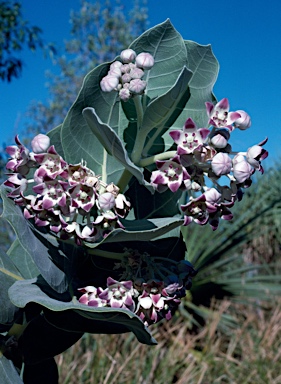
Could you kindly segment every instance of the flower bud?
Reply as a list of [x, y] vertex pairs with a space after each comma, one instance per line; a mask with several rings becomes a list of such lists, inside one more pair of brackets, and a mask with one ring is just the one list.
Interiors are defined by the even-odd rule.
[[136, 52], [134, 50], [130, 49], [126, 49], [122, 51], [120, 55], [121, 59], [123, 63], [131, 63], [136, 57]]
[[146, 69], [150, 69], [153, 67], [154, 63], [154, 59], [152, 55], [148, 53], [144, 52], [142, 52], [137, 56], [135, 62], [136, 60], [136, 65], [140, 68]]
[[119, 96], [121, 100], [125, 102], [129, 100], [131, 97], [132, 96], [129, 90], [130, 89], [122, 88], [119, 92]]
[[211, 165], [212, 165], [212, 171], [218, 176], [226, 175], [227, 174], [231, 171], [232, 165], [232, 161], [230, 157], [225, 153], [220, 152], [213, 157]]
[[102, 210], [107, 211], [111, 210], [115, 205], [115, 197], [109, 192], [107, 192], [100, 195], [98, 201], [99, 201], [99, 205]]
[[144, 92], [147, 83], [145, 81], [138, 79], [133, 79], [135, 80], [131, 80], [129, 87], [130, 92], [134, 93], [135, 94], [142, 94]]
[[242, 116], [239, 118], [234, 122], [234, 126], [239, 129], [241, 130], [245, 130], [249, 128], [251, 125], [251, 121], [250, 117], [246, 112], [242, 110], [238, 110], [237, 112]]
[[224, 148], [227, 146], [230, 135], [229, 131], [225, 129], [219, 129], [214, 131], [208, 136], [212, 145], [216, 148]]
[[144, 73], [144, 71], [143, 70], [139, 68], [134, 68], [136, 69], [131, 70], [130, 75], [132, 79], [141, 79], [143, 77]]
[[[233, 161], [233, 174], [235, 178], [238, 183], [242, 183], [249, 179], [253, 173], [253, 169], [250, 164], [246, 161], [244, 157], [240, 155], [236, 155]], [[243, 160], [240, 158], [243, 157]]]
[[122, 74], [121, 71], [121, 69], [117, 67], [110, 69], [107, 75], [116, 76], [114, 77], [120, 78]]
[[118, 85], [119, 81], [119, 78], [115, 76], [111, 75], [107, 75], [102, 80], [101, 79], [100, 86], [103, 92], [110, 92], [114, 90]]
[[130, 74], [128, 73], [126, 73], [122, 75], [122, 82], [125, 83], [129, 83], [132, 79]]
[[116, 68], [119, 68], [119, 70], [122, 65], [123, 64], [119, 61], [114, 61], [110, 66], [110, 70], [112, 70]]
[[32, 149], [34, 153], [41, 153], [46, 152], [50, 145], [50, 139], [47, 135], [41, 134], [36, 135], [31, 142]]

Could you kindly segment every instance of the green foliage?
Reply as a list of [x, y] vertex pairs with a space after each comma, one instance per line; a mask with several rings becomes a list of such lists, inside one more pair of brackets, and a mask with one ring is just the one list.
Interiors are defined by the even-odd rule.
[[30, 26], [28, 21], [23, 18], [21, 4], [19, 1], [12, 1], [8, 0], [0, 2], [0, 15], [1, 19], [0, 30], [0, 80], [10, 82], [12, 79], [17, 78], [21, 75], [23, 63], [20, 57], [20, 52], [25, 45], [32, 51], [33, 51], [39, 48], [46, 50], [53, 54], [55, 53], [55, 49], [52, 44], [46, 45], [43, 41], [41, 36], [43, 31], [37, 26]]

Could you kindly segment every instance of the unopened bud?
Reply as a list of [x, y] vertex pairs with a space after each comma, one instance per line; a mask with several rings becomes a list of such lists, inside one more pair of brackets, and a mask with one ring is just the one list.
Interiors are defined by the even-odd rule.
[[106, 192], [106, 193], [101, 194], [98, 199], [100, 208], [106, 211], [108, 211], [112, 209], [115, 205], [115, 197], [110, 192]]
[[121, 100], [125, 102], [128, 101], [131, 97], [132, 96], [129, 90], [130, 89], [124, 88], [122, 88], [119, 92], [119, 96]]
[[209, 138], [212, 145], [216, 148], [224, 148], [227, 146], [230, 135], [229, 131], [225, 129], [220, 129], [210, 133]]
[[148, 53], [144, 52], [142, 52], [137, 56], [135, 62], [136, 60], [136, 65], [140, 68], [146, 69], [150, 69], [153, 67], [154, 63], [154, 59], [152, 55]]
[[130, 75], [132, 79], [141, 79], [144, 74], [144, 71], [141, 69], [136, 67], [135, 69], [131, 70]]
[[238, 183], [242, 183], [246, 181], [246, 180], [250, 178], [254, 171], [250, 164], [243, 158], [243, 160], [241, 160], [241, 155], [237, 155], [239, 156], [238, 160], [237, 158], [233, 160], [233, 174], [235, 178]]
[[230, 157], [225, 153], [220, 152], [213, 157], [211, 165], [212, 165], [212, 171], [218, 176], [226, 175], [231, 171], [232, 165], [232, 161]]
[[134, 50], [130, 49], [126, 49], [122, 51], [120, 55], [121, 59], [123, 63], [131, 63], [136, 57], [136, 52]]
[[131, 80], [129, 87], [130, 92], [131, 92], [135, 94], [142, 94], [144, 91], [146, 87], [147, 83], [145, 81], [138, 79], [133, 79], [135, 80]]
[[41, 134], [36, 135], [31, 142], [32, 149], [34, 153], [40, 153], [44, 152], [49, 148], [50, 144], [50, 139], [47, 135]]
[[249, 128], [251, 125], [251, 121], [250, 117], [246, 112], [242, 110], [238, 110], [237, 112], [242, 116], [239, 118], [234, 122], [234, 126], [239, 129], [241, 130], [245, 130]]
[[119, 82], [119, 78], [115, 76], [111, 75], [107, 75], [101, 80], [100, 85], [103, 92], [110, 92], [114, 90], [117, 86]]

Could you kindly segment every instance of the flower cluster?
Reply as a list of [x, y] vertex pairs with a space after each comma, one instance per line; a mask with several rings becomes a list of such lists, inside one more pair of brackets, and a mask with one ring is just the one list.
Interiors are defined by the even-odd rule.
[[[107, 278], [107, 286], [104, 290], [102, 287], [87, 286], [77, 290], [83, 294], [79, 299], [79, 302], [93, 307], [102, 307], [121, 308], [126, 309], [137, 314], [146, 326], [157, 322], [164, 318], [168, 320], [170, 319], [178, 307], [187, 290], [191, 288], [191, 280], [196, 274], [196, 272], [190, 263], [184, 260], [177, 262], [167, 259], [162, 263], [158, 261], [163, 258], [155, 257], [151, 257], [147, 254], [141, 254], [136, 250], [127, 250], [128, 255], [117, 268], [123, 267], [125, 271], [120, 278], [123, 279], [125, 275], [128, 280], [118, 281], [110, 277]], [[164, 279], [158, 279], [157, 275], [164, 277], [163, 271], [167, 273], [170, 269], [170, 274]], [[173, 263], [172, 267], [168, 268], [169, 262]]]
[[131, 49], [126, 49], [121, 52], [120, 57], [121, 61], [114, 61], [110, 66], [110, 68], [106, 76], [101, 79], [100, 86], [103, 92], [119, 91], [120, 100], [127, 101], [133, 96], [142, 94], [146, 87], [146, 81], [142, 80], [144, 75], [144, 71], [152, 68], [154, 64], [154, 57], [148, 53], [144, 52], [137, 55], [135, 51]]
[[[168, 189], [175, 192], [179, 189], [188, 191], [189, 201], [181, 207], [185, 217], [184, 225], [187, 225], [193, 221], [198, 224], [202, 225], [209, 223], [214, 230], [218, 227], [220, 218], [227, 220], [233, 218], [230, 209], [237, 200], [241, 200], [243, 187], [247, 189], [251, 184], [251, 177], [256, 170], [263, 172], [261, 161], [267, 157], [268, 153], [263, 147], [267, 139], [250, 148], [245, 152], [233, 152], [229, 143], [230, 135], [235, 128], [242, 130], [249, 128], [251, 124], [250, 116], [244, 111], [230, 112], [228, 99], [224, 98], [215, 105], [207, 101], [206, 106], [209, 119], [210, 129], [198, 128], [192, 119], [188, 118], [182, 130], [171, 130], [169, 133], [178, 148], [173, 157], [168, 160], [160, 160], [156, 161], [157, 170], [152, 172], [151, 183], [157, 191], [162, 192]], [[224, 181], [228, 180], [227, 185], [220, 185], [219, 180], [222, 176]]]
[[50, 146], [49, 136], [39, 134], [31, 142], [33, 152], [29, 151], [16, 136], [16, 145], [7, 147], [7, 152], [11, 157], [6, 166], [9, 172], [8, 178], [4, 183], [10, 190], [8, 196], [13, 199], [15, 203], [23, 208], [24, 218], [33, 219], [37, 226], [48, 226], [51, 231], [63, 239], [74, 237], [77, 244], [81, 244], [83, 241], [94, 242], [104, 237], [115, 228], [124, 228], [119, 218], [124, 218], [130, 210], [130, 204], [123, 194], [119, 193], [119, 189], [116, 185], [103, 183], [97, 175], [82, 162], [78, 164], [68, 164], [56, 151], [54, 146]]

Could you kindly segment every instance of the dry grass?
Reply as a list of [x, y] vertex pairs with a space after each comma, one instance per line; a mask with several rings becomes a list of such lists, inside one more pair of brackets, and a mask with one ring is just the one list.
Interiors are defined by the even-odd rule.
[[[184, 318], [179, 316], [175, 321], [161, 324], [154, 327], [153, 334], [160, 344], [152, 347], [139, 344], [133, 335], [86, 335], [75, 345], [63, 354], [58, 356], [57, 360], [60, 372], [60, 384], [82, 383], [87, 384], [195, 384], [277, 384], [281, 382], [281, 300], [269, 309], [256, 309], [235, 305], [223, 300], [215, 309], [214, 314], [204, 327], [196, 332], [190, 330], [190, 325]], [[222, 332], [219, 323], [223, 313], [231, 313], [235, 315], [240, 325], [237, 329]]]

